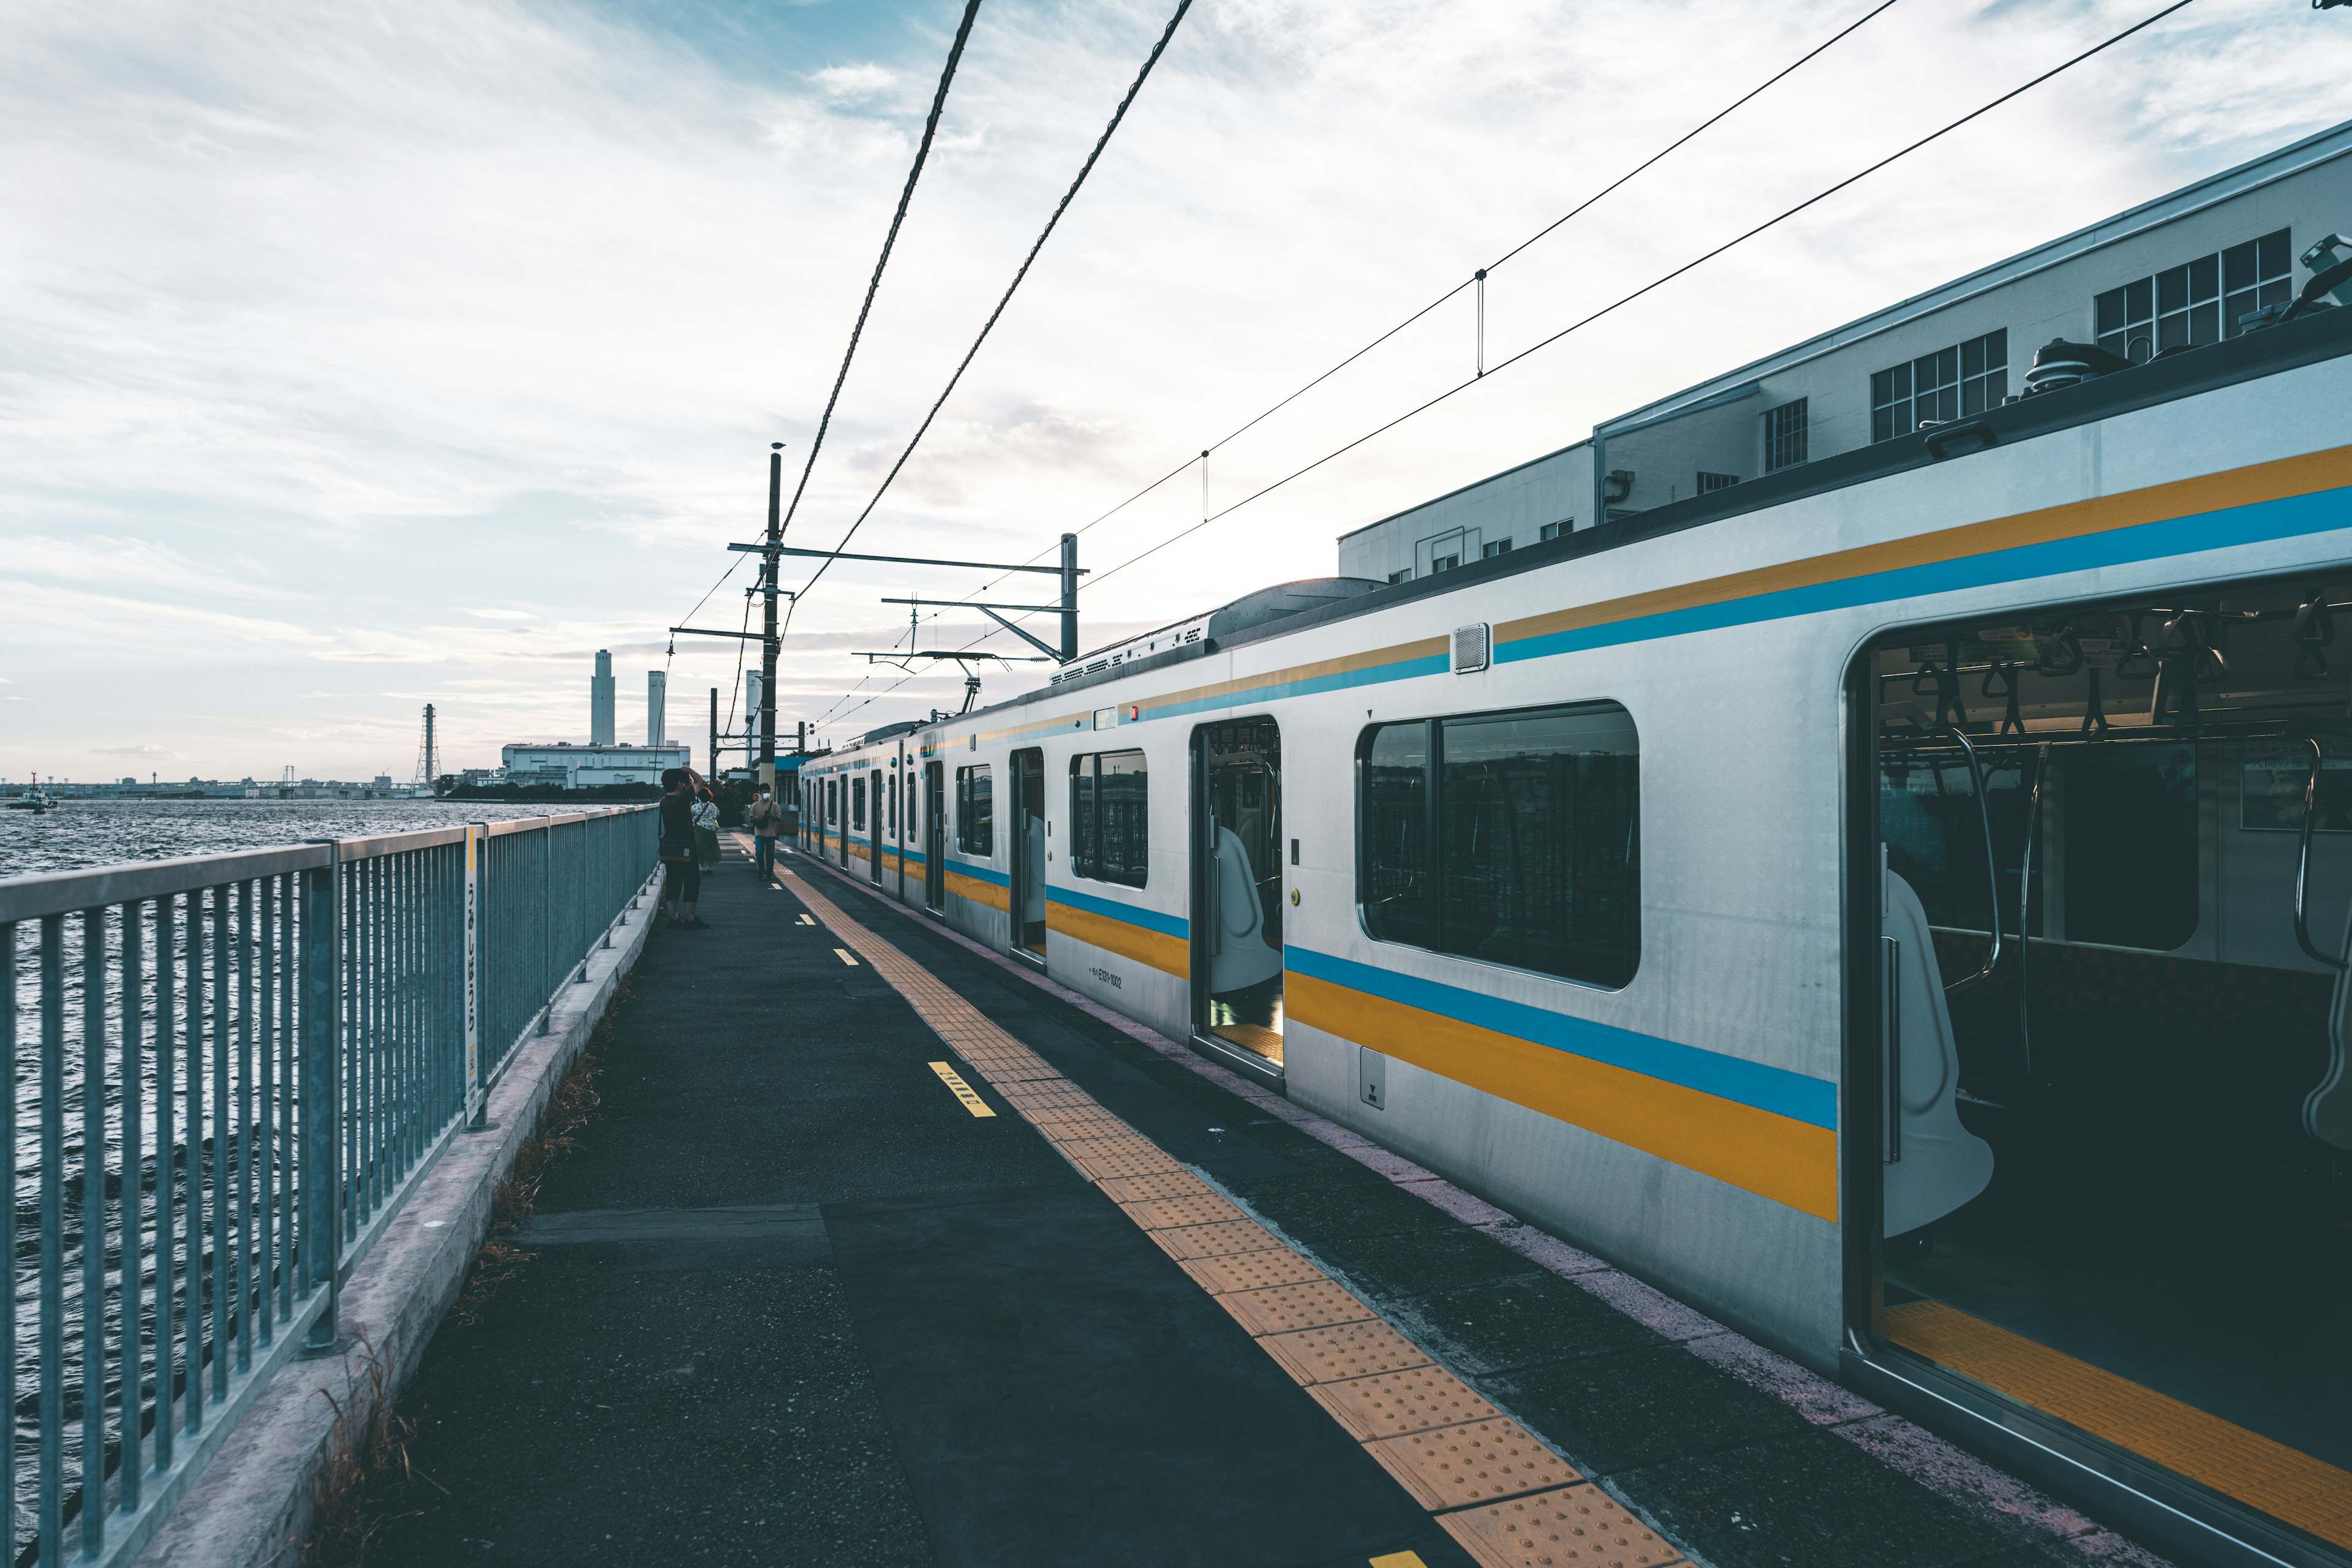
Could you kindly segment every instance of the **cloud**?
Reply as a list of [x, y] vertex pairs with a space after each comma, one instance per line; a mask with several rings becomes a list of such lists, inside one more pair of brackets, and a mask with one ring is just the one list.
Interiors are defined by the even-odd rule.
[[814, 72], [811, 79], [824, 96], [837, 102], [867, 98], [889, 91], [899, 80], [897, 73], [881, 67], [867, 65], [827, 68]]
[[87, 748], [90, 755], [163, 760], [177, 757], [179, 753], [160, 746], [150, 744]]
[[[0, 658], [41, 694], [0, 732], [0, 773], [24, 773], [34, 752], [109, 740], [134, 692], [142, 733], [224, 773], [373, 773], [435, 700], [452, 763], [484, 763], [517, 733], [584, 733], [593, 650], [669, 669], [674, 730], [736, 679], [743, 649], [666, 628], [742, 624], [749, 568], [723, 552], [763, 520], [769, 442], [782, 439], [795, 487], [936, 79], [950, 18], [884, 6], [781, 8], [701, 47], [618, 8], [492, 0], [84, 5], [32, 0], [10, 12], [0, 72], [0, 198], [11, 215], [0, 300], [11, 334], [0, 392]], [[1685, 0], [1236, 0], [1196, 8], [962, 384], [852, 548], [881, 553], [1022, 562], [1174, 471], [1080, 539], [1084, 563], [1104, 570], [1447, 386], [1473, 364], [1470, 302], [1459, 297], [1195, 468], [1187, 460], [1851, 20], [1851, 0], [1727, 8]], [[1330, 572], [1335, 534], [1578, 438], [1596, 421], [2273, 147], [2336, 116], [2352, 39], [2333, 16], [2209, 0], [1923, 153], [1086, 594], [1087, 641], [1167, 623], [1261, 584]], [[793, 531], [795, 542], [831, 545], [860, 513], [1034, 239], [1165, 21], [1164, 0], [1001, 0], [978, 26]], [[1895, 9], [1489, 279], [1488, 359], [1511, 352], [2136, 19], [2123, 0], [1975, 0]], [[991, 574], [844, 562], [794, 613], [787, 666], [801, 716], [860, 730], [958, 700], [953, 674], [903, 679], [845, 656], [901, 636], [884, 596], [972, 597]], [[922, 646], [1012, 645], [982, 622], [927, 620]], [[1041, 679], [1026, 665], [984, 676], [992, 700]], [[620, 722], [643, 714], [643, 673], [624, 669]]]

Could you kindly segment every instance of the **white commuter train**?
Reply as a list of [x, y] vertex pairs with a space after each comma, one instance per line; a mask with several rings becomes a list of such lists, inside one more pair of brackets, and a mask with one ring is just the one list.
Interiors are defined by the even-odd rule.
[[2352, 1098], [2345, 1067], [2352, 816], [2352, 310], [2342, 309], [2072, 384], [2047, 350], [2025, 395], [1994, 410], [1418, 582], [1292, 584], [1079, 664], [1042, 691], [949, 721], [884, 730], [803, 768], [802, 847], [1095, 999], [1205, 1052], [1773, 1345], [2196, 1558], [2341, 1563], [2352, 1551]]

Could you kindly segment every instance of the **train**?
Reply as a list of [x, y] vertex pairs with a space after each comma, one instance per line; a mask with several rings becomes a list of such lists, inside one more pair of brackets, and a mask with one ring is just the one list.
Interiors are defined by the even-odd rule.
[[1990, 409], [1414, 581], [1287, 583], [1070, 665], [1043, 688], [975, 712], [882, 729], [801, 767], [799, 846], [806, 854], [1387, 1147], [1813, 1368], [2196, 1561], [2352, 1562], [2352, 310], [2321, 310], [2140, 364], [2053, 342], [2019, 395]]

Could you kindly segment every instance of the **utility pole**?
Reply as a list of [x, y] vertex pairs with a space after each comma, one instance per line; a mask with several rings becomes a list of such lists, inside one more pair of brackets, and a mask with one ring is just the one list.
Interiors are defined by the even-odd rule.
[[709, 694], [709, 769], [706, 777], [715, 784], [719, 770], [719, 688], [712, 687]]
[[772, 791], [775, 784], [775, 712], [774, 691], [780, 651], [778, 630], [778, 579], [781, 541], [780, 502], [782, 443], [772, 443], [766, 538], [762, 576], [764, 604], [757, 781]]

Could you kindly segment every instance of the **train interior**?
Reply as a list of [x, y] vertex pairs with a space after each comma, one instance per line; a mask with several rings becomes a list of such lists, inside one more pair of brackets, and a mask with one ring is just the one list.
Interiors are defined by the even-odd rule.
[[1010, 824], [1013, 835], [1010, 860], [1012, 940], [1016, 952], [1042, 963], [1045, 957], [1047, 923], [1046, 865], [1048, 853], [1043, 751], [1032, 748], [1014, 752], [1010, 771], [1013, 789]]
[[1204, 809], [1195, 814], [1202, 839], [1195, 844], [1197, 909], [1210, 912], [1193, 922], [1194, 973], [1199, 975], [1196, 1027], [1277, 1068], [1284, 1061], [1284, 951], [1280, 736], [1272, 720], [1247, 720], [1201, 727], [1193, 740]]
[[2344, 1061], [2352, 891], [2352, 635], [2349, 574], [1896, 633], [1867, 654], [1876, 689], [1882, 984], [1884, 1263], [1875, 1337], [2174, 1471], [2214, 1493], [2338, 1546], [2352, 1546], [2352, 1084]]

